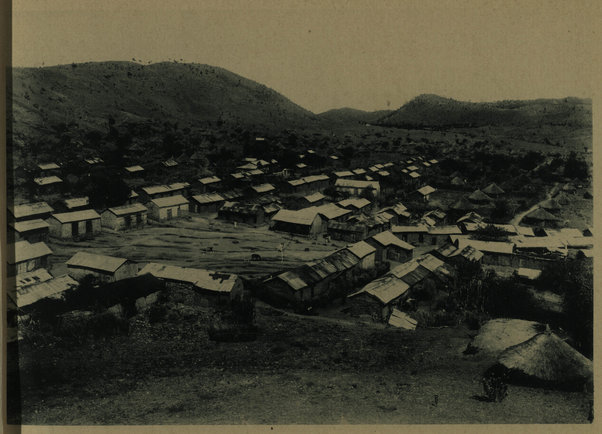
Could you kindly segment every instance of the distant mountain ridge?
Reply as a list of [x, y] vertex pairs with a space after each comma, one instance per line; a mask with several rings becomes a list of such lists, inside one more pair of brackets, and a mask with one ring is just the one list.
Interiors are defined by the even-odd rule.
[[437, 128], [461, 127], [500, 126], [514, 126], [533, 127], [544, 124], [553, 125], [561, 125], [578, 128], [583, 127], [591, 127], [592, 123], [591, 100], [571, 97], [560, 99], [512, 100], [493, 102], [465, 102], [430, 94], [424, 94], [418, 96], [391, 113], [380, 118], [376, 123], [385, 126], [407, 127], [414, 128], [426, 127]]
[[128, 121], [162, 121], [179, 122], [184, 125], [211, 122], [246, 125], [253, 124], [284, 128], [315, 125], [320, 121], [318, 117], [270, 88], [221, 68], [205, 65], [167, 62], [144, 65], [132, 62], [92, 62], [87, 63], [36, 68], [13, 68], [13, 111], [16, 128], [36, 128], [73, 120], [83, 127], [99, 128], [105, 125], [110, 116], [117, 122]]
[[330, 126], [346, 127], [366, 123], [383, 126], [405, 128], [441, 128], [493, 126], [535, 128], [545, 125], [575, 129], [591, 129], [591, 100], [574, 98], [533, 100], [529, 101], [465, 102], [428, 94], [418, 96], [394, 111], [384, 110], [371, 112], [348, 108], [333, 109], [316, 115], [268, 87], [221, 68], [207, 65], [171, 62], [165, 62], [145, 65], [133, 62], [89, 62], [85, 63], [35, 68], [12, 68], [12, 103], [13, 131], [18, 134], [33, 136], [50, 130], [57, 124], [75, 122], [80, 129], [105, 129], [109, 122], [166, 122], [177, 123], [181, 126], [246, 128], [252, 126], [262, 129], [282, 131], [287, 129], [328, 130]]

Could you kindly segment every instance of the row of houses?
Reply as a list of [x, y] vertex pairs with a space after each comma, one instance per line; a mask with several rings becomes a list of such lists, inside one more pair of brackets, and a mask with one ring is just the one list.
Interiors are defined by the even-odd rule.
[[271, 276], [263, 281], [264, 288], [270, 298], [277, 301], [287, 303], [310, 303], [344, 296], [346, 291], [352, 287], [362, 271], [373, 270], [377, 264], [387, 261], [394, 261], [403, 262], [411, 259], [413, 254], [413, 247], [395, 237], [391, 232], [386, 231], [352, 244], [322, 259], [305, 264], [300, 267]]

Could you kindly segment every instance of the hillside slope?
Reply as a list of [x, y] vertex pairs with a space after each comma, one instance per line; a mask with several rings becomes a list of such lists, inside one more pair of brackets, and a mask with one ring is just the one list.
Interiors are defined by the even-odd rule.
[[499, 127], [519, 127], [532, 128], [546, 125], [559, 126], [577, 129], [591, 127], [592, 121], [591, 100], [574, 98], [554, 99], [543, 99], [523, 101], [507, 101], [478, 103], [458, 101], [448, 98], [427, 94], [416, 97], [397, 110], [379, 119], [376, 124], [390, 126], [419, 128], [423, 127], [436, 128], [492, 126]]
[[200, 126], [208, 122], [248, 125], [278, 126], [282, 128], [304, 126], [317, 123], [318, 119], [313, 113], [300, 107], [275, 91], [255, 82], [220, 68], [206, 65], [175, 63], [160, 63], [145, 65], [129, 62], [93, 62], [89, 63], [36, 68], [13, 68], [13, 111], [15, 132], [26, 132], [40, 128], [45, 129], [57, 123], [75, 121], [80, 128], [103, 128], [111, 116], [117, 123], [125, 121], [177, 121], [183, 126]]

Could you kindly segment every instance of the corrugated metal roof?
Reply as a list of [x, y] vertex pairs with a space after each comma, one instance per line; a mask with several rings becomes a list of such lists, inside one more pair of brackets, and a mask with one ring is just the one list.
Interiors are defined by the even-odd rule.
[[429, 185], [427, 185], [418, 189], [417, 191], [424, 196], [431, 194], [436, 191], [436, 189]]
[[390, 270], [388, 274], [390, 274], [399, 278], [401, 278], [416, 269], [420, 265], [414, 260], [407, 262], [399, 265]]
[[409, 176], [412, 178], [419, 178], [421, 175], [417, 172], [413, 171], [409, 173]]
[[196, 195], [191, 198], [200, 204], [205, 204], [218, 202], [226, 200], [219, 194], [215, 193], [208, 193], [210, 194], [206, 194]]
[[370, 238], [384, 246], [389, 246], [393, 245], [405, 250], [410, 251], [414, 249], [412, 245], [402, 240], [397, 237], [390, 231], [385, 231], [374, 235]]
[[258, 193], [264, 193], [272, 191], [276, 190], [274, 189], [276, 188], [272, 185], [268, 183], [264, 183], [266, 184], [256, 185], [258, 186], [252, 186], [252, 189]]
[[244, 178], [244, 174], [242, 173], [232, 173], [231, 176], [236, 179], [240, 179]]
[[63, 183], [62, 179], [57, 176], [52, 176], [48, 177], [44, 177], [34, 178], [34, 182], [39, 185], [48, 185], [58, 183]]
[[307, 165], [303, 163], [300, 163], [296, 164], [296, 167], [299, 168], [306, 168], [307, 166]]
[[16, 232], [23, 233], [28, 231], [41, 229], [48, 228], [50, 225], [41, 219], [35, 219], [31, 220], [27, 220], [19, 222], [12, 222], [8, 224], [13, 227]]
[[328, 176], [324, 174], [320, 174], [318, 175], [312, 175], [301, 178], [307, 183], [311, 183], [315, 182], [328, 180], [330, 179], [329, 176]]
[[385, 177], [390, 176], [390, 172], [383, 170], [382, 170], [378, 172], [378, 175]]
[[350, 177], [354, 175], [352, 171], [346, 170], [348, 171], [340, 171], [334, 172], [334, 175], [339, 178], [348, 177]]
[[394, 327], [401, 328], [408, 330], [415, 330], [417, 326], [418, 322], [407, 314], [401, 311], [394, 307], [388, 321], [388, 324]]
[[7, 247], [7, 262], [10, 264], [15, 264], [29, 260], [46, 256], [52, 254], [52, 250], [43, 242], [31, 243], [25, 241], [19, 241], [13, 244], [9, 244]]
[[113, 273], [127, 261], [127, 259], [123, 258], [109, 256], [96, 254], [83, 251], [79, 251], [66, 262], [68, 267], [72, 267], [85, 268], [95, 270], [99, 270]]
[[181, 182], [179, 183], [175, 183], [167, 185], [159, 185], [144, 187], [141, 189], [148, 195], [160, 194], [174, 192], [187, 188], [190, 184], [186, 182]]
[[83, 210], [63, 213], [53, 214], [52, 215], [55, 219], [64, 224], [72, 222], [99, 219], [100, 215], [94, 210], [89, 209], [87, 210]]
[[137, 275], [150, 274], [157, 278], [190, 283], [201, 289], [217, 292], [231, 292], [238, 279], [238, 275], [227, 273], [223, 273], [202, 269], [188, 268], [156, 263], [148, 263]]
[[377, 190], [380, 190], [380, 186], [379, 182], [375, 181], [364, 181], [360, 180], [342, 179], [337, 179], [335, 182], [335, 186], [344, 187], [361, 188], [359, 189], [369, 188], [371, 187]]
[[371, 204], [371, 201], [367, 199], [363, 198], [350, 198], [342, 200], [336, 204], [346, 209], [349, 206], [351, 206], [358, 209], [361, 209]]
[[432, 274], [429, 270], [419, 265], [408, 273], [401, 277], [402, 280], [407, 283], [411, 286], [413, 286], [418, 283]]
[[292, 180], [286, 181], [292, 186], [297, 186], [305, 184], [305, 183], [304, 179], [298, 179], [294, 180]]
[[430, 227], [429, 230], [429, 234], [434, 235], [444, 235], [461, 234], [462, 232], [458, 226], [452, 225], [448, 225], [450, 226], [438, 226]]
[[131, 199], [136, 198], [140, 195], [133, 190], [131, 190], [129, 195], [128, 198]]
[[7, 288], [17, 288], [26, 287], [35, 284], [47, 281], [53, 278], [53, 277], [45, 268], [41, 268], [30, 272], [22, 273], [18, 274], [7, 279], [9, 284]]
[[70, 209], [89, 205], [89, 199], [86, 195], [85, 197], [73, 198], [69, 199], [65, 199], [64, 202], [67, 208]]
[[271, 219], [274, 221], [279, 221], [291, 223], [308, 226], [312, 225], [315, 219], [318, 214], [316, 207], [310, 207], [305, 209], [297, 210], [292, 210], [282, 209]]
[[434, 272], [438, 268], [443, 266], [444, 262], [434, 256], [430, 254], [426, 254], [415, 259], [419, 264], [431, 272]]
[[178, 163], [173, 159], [169, 159], [167, 160], [162, 162], [163, 166], [168, 167], [173, 167], [178, 165]]
[[362, 175], [366, 173], [366, 170], [362, 168], [358, 168], [351, 171], [356, 175]]
[[319, 201], [325, 198], [325, 196], [321, 193], [317, 192], [312, 194], [304, 196], [304, 199], [310, 203], [314, 203]]
[[121, 216], [129, 214], [134, 214], [140, 212], [148, 212], [147, 208], [143, 205], [139, 203], [132, 204], [127, 204], [122, 206], [109, 208], [108, 210], [117, 216]]
[[467, 222], [471, 222], [476, 223], [481, 222], [483, 221], [483, 217], [478, 214], [478, 213], [471, 211], [466, 214], [458, 219], [456, 223]]
[[221, 180], [219, 177], [215, 176], [209, 176], [211, 177], [206, 177], [199, 179], [199, 181], [200, 183], [205, 185], [209, 184], [216, 183], [220, 182]]
[[160, 198], [153, 199], [150, 201], [160, 208], [180, 205], [187, 204], [188, 200], [181, 195], [177, 195], [173, 196], [169, 196]]
[[31, 216], [41, 214], [54, 212], [54, 209], [45, 202], [35, 202], [37, 203], [32, 203], [16, 205], [11, 207], [9, 204], [8, 209], [15, 218], [19, 218]]
[[348, 250], [360, 259], [362, 259], [367, 256], [377, 251], [375, 248], [364, 241], [359, 241], [347, 247], [347, 251]]
[[257, 164], [253, 163], [248, 163], [237, 167], [237, 169], [246, 170], [253, 170], [257, 169]]
[[83, 160], [90, 165], [98, 164], [104, 162], [104, 161], [102, 158], [98, 157], [94, 157]]
[[131, 166], [125, 167], [125, 170], [131, 173], [137, 172], [144, 171], [144, 169], [142, 166], [138, 165], [133, 165], [135, 166]]
[[78, 286], [78, 282], [67, 275], [65, 275], [25, 287], [17, 288], [16, 293], [16, 305], [20, 308], [30, 305], [42, 299], [51, 297], [54, 298], [67, 290]]
[[458, 238], [458, 247], [463, 248], [468, 245], [472, 246], [476, 249], [484, 253], [494, 253], [511, 254], [514, 252], [514, 248], [515, 244], [509, 242], [487, 241], [475, 240], [464, 238]]
[[283, 281], [293, 289], [298, 290], [304, 288], [309, 285], [304, 281], [293, 271], [288, 271], [281, 274], [275, 277]]
[[391, 229], [391, 230], [394, 234], [397, 233], [426, 233], [430, 230], [429, 229], [426, 225], [414, 225], [410, 226], [394, 225]]
[[410, 286], [404, 281], [393, 276], [387, 276], [377, 279], [369, 283], [360, 291], [350, 296], [351, 297], [364, 293], [371, 295], [385, 305], [405, 294], [409, 290]]
[[412, 172], [417, 171], [420, 169], [417, 166], [413, 165], [407, 167], [407, 170]]
[[335, 219], [340, 217], [351, 213], [351, 211], [340, 207], [332, 203], [325, 204], [315, 207], [317, 212], [328, 220]]
[[264, 172], [260, 169], [256, 169], [246, 172], [249, 176], [255, 176], [264, 174]]
[[60, 167], [59, 165], [53, 162], [49, 163], [42, 163], [38, 164], [38, 167], [42, 170], [48, 170], [59, 169]]

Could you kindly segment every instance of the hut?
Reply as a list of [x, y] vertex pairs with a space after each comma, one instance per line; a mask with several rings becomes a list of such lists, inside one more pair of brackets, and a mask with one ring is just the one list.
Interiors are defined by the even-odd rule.
[[387, 321], [395, 308], [399, 306], [407, 298], [410, 287], [406, 282], [392, 275], [387, 275], [369, 283], [359, 291], [352, 294], [347, 297], [347, 302], [351, 314], [356, 315], [369, 315], [380, 321]]
[[560, 220], [560, 219], [542, 208], [538, 208], [533, 211], [527, 214], [523, 219], [524, 222], [535, 226], [555, 226]]
[[40, 193], [46, 194], [51, 193], [57, 193], [63, 184], [63, 180], [59, 177], [54, 175], [50, 176], [34, 178], [34, 183], [36, 184], [37, 190]]
[[46, 268], [48, 263], [48, 257], [54, 252], [43, 242], [31, 243], [27, 241], [23, 240], [7, 246], [7, 260], [8, 266], [6, 275], [11, 276], [32, 271], [41, 268]]
[[139, 271], [138, 276], [150, 275], [157, 279], [163, 281], [168, 289], [189, 289], [194, 291], [201, 295], [205, 303], [210, 304], [221, 304], [227, 302], [232, 298], [236, 298], [241, 296], [243, 291], [243, 282], [237, 274], [217, 272], [209, 270], [175, 266], [156, 263], [149, 263]]
[[416, 245], [425, 243], [425, 238], [428, 233], [428, 227], [423, 224], [418, 225], [413, 225], [403, 226], [399, 225], [391, 227], [391, 231], [402, 240], [408, 243]]
[[468, 196], [468, 200], [475, 204], [480, 205], [485, 205], [490, 204], [493, 200], [492, 198], [480, 190], [477, 189], [472, 193]]
[[593, 363], [553, 333], [549, 329], [544, 332], [536, 335], [526, 341], [505, 350], [499, 357], [497, 363], [509, 371], [511, 379], [532, 381], [543, 385], [564, 387], [582, 390], [584, 385], [590, 385], [593, 381]]
[[95, 276], [100, 282], [107, 283], [114, 282], [136, 276], [138, 269], [137, 264], [127, 259], [79, 251], [66, 262], [69, 274], [78, 281], [89, 275]]
[[317, 210], [318, 207], [311, 207], [295, 211], [284, 209], [279, 210], [272, 218], [272, 222], [271, 229], [275, 231], [284, 232], [296, 235], [305, 236], [316, 236], [324, 231], [326, 227], [325, 219]]
[[225, 199], [220, 194], [216, 193], [205, 193], [207, 194], [196, 195], [191, 197], [191, 211], [197, 213], [214, 213], [218, 211], [221, 206], [225, 203]]
[[554, 212], [559, 211], [562, 207], [562, 206], [556, 199], [552, 198], [545, 200], [539, 204], [540, 208], [542, 208], [547, 211]]
[[237, 223], [242, 223], [250, 225], [257, 226], [264, 224], [266, 221], [265, 210], [260, 204], [251, 204], [236, 202], [226, 201], [218, 211], [218, 217], [219, 219]]
[[263, 183], [265, 184], [256, 185], [251, 187], [252, 190], [255, 194], [262, 195], [274, 192], [276, 189], [273, 185], [268, 183]]
[[429, 185], [426, 185], [416, 190], [416, 192], [418, 196], [421, 200], [426, 201], [430, 200], [430, 196], [437, 190], [435, 188]]
[[302, 198], [305, 205], [308, 206], [319, 206], [323, 204], [325, 200], [325, 196], [321, 193], [320, 192], [316, 192], [311, 194], [307, 195]]
[[347, 250], [356, 256], [359, 260], [358, 267], [364, 270], [368, 270], [375, 267], [376, 255], [377, 249], [372, 246], [364, 241], [359, 241], [349, 246], [347, 246]]
[[51, 236], [63, 239], [71, 239], [89, 238], [93, 237], [101, 232], [101, 216], [94, 210], [82, 210], [80, 211], [68, 212], [64, 213], [54, 214], [46, 220], [50, 227], [49, 230]]
[[144, 227], [147, 222], [148, 209], [143, 205], [139, 203], [135, 203], [133, 204], [127, 204], [122, 206], [109, 208], [101, 213], [101, 225], [112, 229], [116, 231], [121, 230], [136, 229]]
[[142, 202], [145, 203], [154, 199], [169, 197], [174, 196], [185, 196], [187, 195], [190, 184], [186, 182], [180, 182], [167, 185], [157, 185], [144, 187], [141, 189], [142, 197]]
[[502, 196], [505, 192], [504, 190], [499, 187], [496, 183], [492, 183], [485, 187], [482, 191], [482, 192], [493, 198], [498, 198]]
[[85, 196], [84, 197], [80, 197], [65, 199], [63, 201], [64, 206], [67, 211], [75, 211], [82, 210], [86, 209], [90, 207], [89, 197]]
[[153, 199], [149, 202], [147, 204], [149, 212], [152, 218], [159, 221], [168, 220], [181, 217], [188, 215], [189, 209], [189, 201], [181, 195], [177, 195], [173, 196], [170, 196]]
[[522, 343], [530, 339], [541, 332], [545, 331], [545, 326], [537, 322], [518, 319], [498, 318], [489, 321], [482, 325], [477, 335], [468, 345], [465, 351], [466, 354], [474, 354], [478, 352], [486, 352], [495, 354], [499, 354], [508, 348]]
[[370, 210], [371, 202], [370, 200], [363, 198], [349, 198], [341, 201], [336, 204], [341, 207], [352, 211], [352, 213], [357, 214], [361, 212], [366, 212]]
[[130, 176], [130, 177], [143, 175], [145, 169], [142, 166], [138, 165], [134, 165], [132, 166], [128, 166], [124, 168], [126, 175]]
[[43, 241], [48, 241], [49, 229], [49, 224], [41, 219], [36, 219], [32, 220], [28, 220], [8, 223], [13, 233], [13, 241], [25, 240], [33, 243]]
[[50, 298], [55, 299], [60, 298], [65, 291], [78, 287], [78, 282], [67, 275], [52, 277], [44, 268], [31, 272], [17, 275], [14, 284], [11, 282], [8, 286], [9, 290], [8, 297], [13, 300], [15, 305], [22, 313], [26, 313], [31, 308], [39, 301]]
[[222, 184], [222, 180], [216, 176], [211, 176], [207, 177], [199, 178], [198, 182], [200, 187], [200, 192], [203, 193], [210, 191], [214, 191], [220, 188]]
[[377, 198], [380, 194], [380, 186], [379, 182], [375, 181], [365, 181], [349, 179], [340, 178], [335, 181], [335, 188], [337, 192], [342, 193], [346, 193], [352, 196], [359, 196], [363, 193], [370, 191]]
[[425, 243], [435, 246], [440, 246], [446, 243], [450, 235], [460, 235], [462, 232], [460, 228], [456, 225], [450, 225], [446, 226], [437, 226], [428, 228], [428, 233], [425, 238]]
[[414, 246], [400, 239], [390, 231], [385, 231], [374, 235], [367, 239], [366, 240], [367, 243], [376, 248], [377, 252], [376, 261], [383, 262], [387, 260], [401, 262], [405, 262], [412, 259]]
[[54, 210], [52, 207], [45, 202], [37, 202], [35, 203], [30, 203], [11, 206], [10, 205], [8, 209], [12, 217], [11, 220], [16, 221], [20, 221], [36, 219], [45, 219], [49, 217]]
[[466, 185], [467, 184], [466, 181], [462, 178], [458, 176], [454, 177], [453, 177], [450, 182], [451, 185], [457, 187], [462, 187]]

